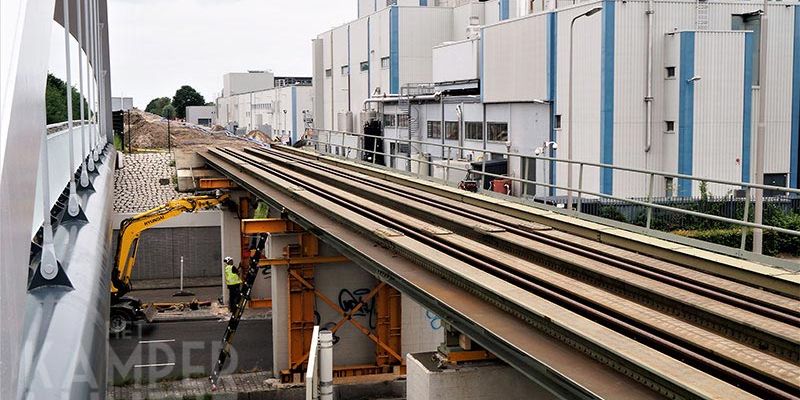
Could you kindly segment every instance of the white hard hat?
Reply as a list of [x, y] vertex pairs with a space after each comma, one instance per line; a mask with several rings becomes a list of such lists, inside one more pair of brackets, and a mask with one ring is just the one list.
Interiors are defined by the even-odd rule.
[[229, 256], [228, 256], [224, 258], [224, 262], [227, 264], [232, 264], [233, 262], [233, 258]]

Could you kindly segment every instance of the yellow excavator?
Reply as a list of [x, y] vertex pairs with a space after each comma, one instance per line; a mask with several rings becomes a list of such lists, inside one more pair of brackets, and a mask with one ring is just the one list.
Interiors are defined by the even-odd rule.
[[135, 263], [140, 235], [145, 230], [184, 213], [189, 213], [222, 205], [235, 207], [228, 193], [218, 190], [211, 192], [198, 192], [193, 196], [172, 200], [163, 205], [144, 212], [122, 221], [119, 228], [114, 270], [112, 270], [111, 291], [110, 333], [118, 334], [129, 328], [135, 321], [144, 319], [150, 322], [156, 311], [153, 306], [143, 306], [141, 300], [124, 296], [132, 290], [131, 277]]

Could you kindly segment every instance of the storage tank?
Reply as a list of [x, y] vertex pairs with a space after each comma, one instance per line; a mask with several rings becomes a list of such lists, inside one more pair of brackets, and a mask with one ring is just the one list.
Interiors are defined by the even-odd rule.
[[354, 124], [353, 123], [353, 113], [349, 111], [345, 112], [339, 112], [337, 116], [337, 130], [347, 132], [354, 132], [353, 129]]

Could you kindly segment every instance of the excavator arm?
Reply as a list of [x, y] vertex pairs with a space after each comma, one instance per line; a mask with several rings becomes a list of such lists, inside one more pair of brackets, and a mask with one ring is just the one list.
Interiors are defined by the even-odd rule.
[[231, 202], [228, 193], [219, 191], [201, 192], [193, 196], [172, 200], [160, 206], [136, 215], [121, 222], [118, 237], [114, 268], [112, 272], [111, 292], [112, 300], [119, 299], [131, 290], [130, 280], [135, 263], [140, 235], [145, 230], [181, 214], [210, 208]]

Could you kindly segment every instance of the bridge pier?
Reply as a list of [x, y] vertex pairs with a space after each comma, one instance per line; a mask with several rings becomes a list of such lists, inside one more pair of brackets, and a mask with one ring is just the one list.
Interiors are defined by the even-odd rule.
[[500, 361], [488, 361], [467, 366], [451, 367], [440, 367], [434, 352], [423, 352], [407, 354], [407, 382], [406, 386], [407, 400], [470, 400], [474, 399], [491, 400], [521, 400], [525, 399], [548, 400], [557, 398], [542, 387], [536, 384], [511, 367]]

